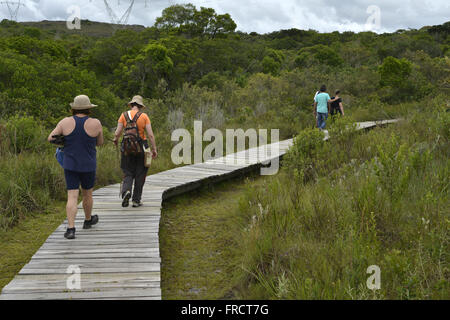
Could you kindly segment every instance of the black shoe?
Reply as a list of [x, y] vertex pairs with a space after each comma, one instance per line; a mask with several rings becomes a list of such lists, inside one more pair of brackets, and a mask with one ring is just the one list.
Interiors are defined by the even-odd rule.
[[128, 207], [129, 205], [129, 201], [131, 197], [131, 193], [130, 191], [126, 191], [126, 192], [123, 197], [122, 207]]
[[99, 220], [98, 215], [93, 215], [92, 217], [91, 215], [91, 220], [85, 220], [83, 225], [83, 229], [90, 229], [91, 227], [92, 226], [98, 223]]
[[135, 208], [140, 207], [144, 204], [140, 201], [133, 201], [133, 205], [131, 205]]
[[74, 228], [68, 228], [65, 233], [64, 236], [67, 239], [75, 239], [75, 233], [76, 229]]

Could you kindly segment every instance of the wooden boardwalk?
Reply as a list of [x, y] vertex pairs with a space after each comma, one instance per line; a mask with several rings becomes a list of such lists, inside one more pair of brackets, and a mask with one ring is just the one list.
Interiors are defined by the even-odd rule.
[[[90, 230], [82, 230], [84, 214], [80, 204], [76, 222], [76, 240], [66, 240], [63, 236], [67, 224], [67, 220], [55, 230], [31, 259], [8, 285], [3, 288], [0, 300], [69, 299], [136, 299], [161, 300], [160, 273], [159, 230], [162, 202], [166, 199], [195, 189], [205, 184], [216, 183], [257, 169], [269, 161], [283, 156], [294, 141], [290, 139], [281, 142], [255, 148], [201, 163], [178, 168], [149, 176], [144, 187], [143, 200], [145, 206], [138, 208], [122, 208], [119, 196], [120, 184], [113, 185], [94, 191], [94, 205], [93, 214], [99, 214], [99, 223]], [[394, 122], [397, 120], [378, 122], [366, 122], [358, 124], [358, 130]], [[72, 286], [77, 284], [74, 270], [79, 270], [79, 285], [74, 290]]]

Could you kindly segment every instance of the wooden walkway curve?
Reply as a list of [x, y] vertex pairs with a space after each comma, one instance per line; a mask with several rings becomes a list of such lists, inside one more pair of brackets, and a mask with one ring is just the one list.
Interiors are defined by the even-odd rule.
[[[76, 240], [67, 240], [62, 236], [66, 228], [67, 220], [53, 232], [42, 246], [9, 284], [3, 288], [0, 300], [69, 299], [144, 299], [161, 300], [160, 274], [159, 227], [162, 203], [166, 199], [195, 189], [207, 183], [216, 183], [261, 167], [263, 163], [283, 156], [294, 141], [290, 139], [281, 142], [243, 151], [220, 158], [151, 175], [147, 179], [143, 194], [144, 206], [139, 208], [122, 208], [119, 196], [120, 183], [99, 189], [94, 192], [94, 205], [93, 214], [99, 214], [99, 224], [88, 230], [82, 230], [84, 215], [80, 205], [76, 220], [77, 236]], [[69, 285], [74, 278], [73, 272], [77, 267], [80, 272], [80, 288], [71, 290]], [[359, 130], [393, 122], [397, 120], [379, 122], [366, 122], [357, 124]]]

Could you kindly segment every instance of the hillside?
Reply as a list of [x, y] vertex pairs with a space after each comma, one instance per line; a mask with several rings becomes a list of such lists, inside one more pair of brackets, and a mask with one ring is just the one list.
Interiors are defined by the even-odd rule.
[[144, 26], [136, 25], [118, 25], [107, 23], [97, 22], [86, 20], [81, 20], [81, 29], [79, 30], [76, 29], [72, 30], [68, 29], [65, 21], [51, 21], [45, 20], [38, 22], [20, 22], [22, 26], [37, 28], [57, 37], [60, 37], [72, 35], [78, 35], [94, 37], [109, 37], [118, 30], [130, 30], [138, 32], [142, 31], [146, 28]]

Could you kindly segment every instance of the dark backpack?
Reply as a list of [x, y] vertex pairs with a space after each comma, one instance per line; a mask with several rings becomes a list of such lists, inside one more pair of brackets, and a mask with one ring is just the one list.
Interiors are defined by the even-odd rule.
[[138, 125], [137, 127], [137, 122], [139, 118], [142, 114], [141, 112], [136, 113], [133, 119], [130, 119], [129, 113], [125, 112], [124, 114], [127, 124], [124, 130], [125, 130], [121, 146], [121, 151], [125, 156], [132, 155], [137, 155], [143, 153], [143, 149], [142, 140], [139, 134]]

